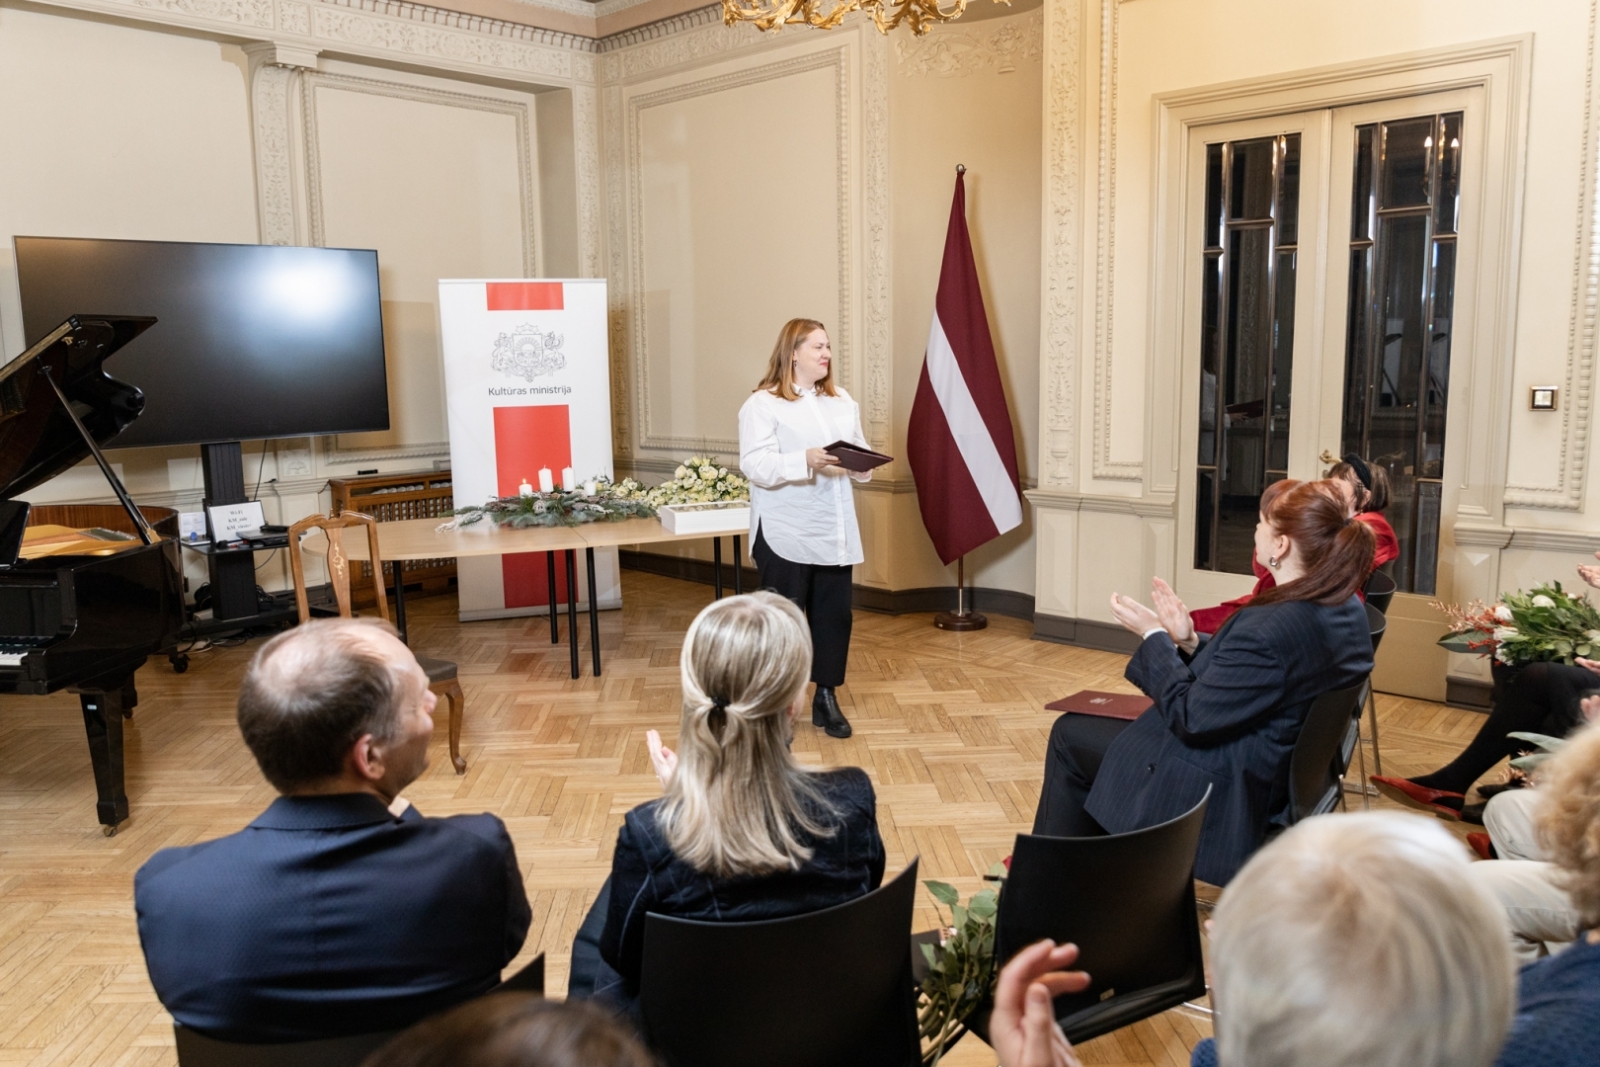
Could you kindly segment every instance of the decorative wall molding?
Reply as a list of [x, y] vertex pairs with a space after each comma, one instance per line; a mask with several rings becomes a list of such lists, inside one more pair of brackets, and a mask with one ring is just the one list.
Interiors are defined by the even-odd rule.
[[754, 46], [775, 47], [772, 37], [763, 37], [753, 25], [726, 26], [721, 22], [720, 7], [707, 7], [616, 35], [601, 42], [600, 79], [608, 85], [648, 74], [655, 74], [675, 66], [703, 60]]
[[[317, 98], [319, 90], [353, 92], [388, 98], [468, 109], [508, 116], [515, 122], [519, 173], [519, 204], [521, 216], [523, 272], [526, 277], [538, 276], [538, 206], [534, 195], [532, 125], [529, 104], [499, 97], [434, 89], [416, 85], [340, 74], [307, 71], [300, 74], [309, 242], [319, 247], [325, 244], [325, 214], [322, 199], [320, 131]], [[449, 457], [449, 441], [355, 449], [341, 448], [337, 437], [323, 438], [322, 455], [326, 462], [344, 464], [402, 460], [429, 460]]]
[[1507, 506], [1582, 511], [1585, 493], [1594, 396], [1594, 371], [1596, 358], [1597, 314], [1600, 308], [1600, 185], [1600, 121], [1600, 86], [1596, 79], [1596, 34], [1600, 4], [1590, 2], [1584, 93], [1583, 143], [1580, 159], [1576, 252], [1565, 390], [1567, 400], [1560, 412], [1562, 430], [1555, 486], [1506, 485], [1504, 501]]
[[338, 74], [303, 72], [301, 80], [309, 230], [311, 245], [323, 246], [325, 223], [322, 201], [321, 154], [316, 93], [324, 89], [480, 111], [512, 117], [516, 128], [519, 174], [519, 199], [523, 236], [523, 268], [526, 277], [536, 277], [538, 261], [537, 230], [538, 207], [534, 193], [532, 128], [529, 105], [499, 97], [434, 89], [409, 84]]
[[888, 53], [888, 39], [874, 32], [857, 34], [862, 47], [862, 151], [863, 225], [865, 249], [860, 379], [864, 430], [867, 440], [877, 450], [887, 452], [892, 448], [892, 313], [889, 142], [890, 135]]
[[1082, 77], [1081, 0], [1047, 0], [1042, 30], [1049, 43], [1045, 56], [1041, 302], [1041, 434], [1044, 460], [1040, 474], [1044, 483], [1069, 487], [1077, 484], [1077, 370], [1078, 366], [1081, 259]]
[[1176, 498], [1168, 496], [1134, 496], [1079, 493], [1051, 487], [1041, 487], [1025, 491], [1024, 496], [1036, 507], [1049, 510], [1131, 515], [1143, 518], [1170, 521], [1176, 517]]
[[[600, 4], [592, 3], [587, 0], [513, 0], [513, 2], [536, 8], [554, 11], [586, 18], [598, 18]], [[631, 0], [632, 3], [648, 2], [648, 0]]]
[[[627, 249], [623, 141], [623, 94], [620, 86], [608, 85], [601, 92], [603, 141], [607, 223], [607, 262], [611, 379], [613, 383], [626, 383], [628, 339], [633, 327], [628, 314], [628, 297], [623, 284], [627, 276]], [[632, 428], [633, 422], [631, 411], [633, 390], [629, 388], [613, 388], [613, 453], [618, 462], [633, 458]]]
[[1097, 229], [1092, 454], [1092, 474], [1095, 479], [1139, 481], [1143, 479], [1143, 463], [1111, 460], [1114, 336], [1114, 297], [1117, 95], [1119, 0], [1101, 0], [1099, 118], [1097, 192]]
[[924, 37], [902, 36], [896, 38], [894, 46], [897, 69], [903, 75], [915, 77], [964, 77], [988, 72], [1005, 73], [1015, 70], [1017, 63], [1039, 61], [1043, 55], [1044, 17], [1041, 7], [990, 30], [980, 23], [967, 30], [944, 27]]
[[642, 138], [640, 114], [649, 108], [768, 81], [811, 70], [832, 68], [835, 80], [838, 228], [836, 237], [839, 252], [838, 331], [833, 337], [835, 357], [842, 380], [852, 381], [855, 373], [852, 340], [856, 285], [851, 229], [854, 199], [851, 180], [852, 138], [849, 44], [834, 47], [629, 97], [625, 103], [622, 158], [617, 161], [626, 184], [621, 224], [612, 229], [612, 242], [627, 241], [625, 303], [633, 370], [632, 383], [637, 403], [634, 418], [637, 447], [656, 449], [717, 449], [737, 452], [738, 441], [720, 438], [680, 437], [657, 433], [650, 423], [650, 373], [645, 340], [647, 326], [641, 297], [645, 290], [643, 251]]
[[572, 126], [578, 219], [579, 269], [582, 276], [592, 278], [603, 277], [604, 222], [602, 208], [600, 125], [598, 90], [593, 84], [576, 84], [572, 89]]
[[290, 92], [294, 71], [289, 68], [260, 60], [265, 59], [264, 52], [276, 50], [271, 44], [247, 47], [254, 70], [251, 79], [251, 104], [254, 139], [260, 243], [272, 245], [293, 245], [297, 239], [290, 141]]

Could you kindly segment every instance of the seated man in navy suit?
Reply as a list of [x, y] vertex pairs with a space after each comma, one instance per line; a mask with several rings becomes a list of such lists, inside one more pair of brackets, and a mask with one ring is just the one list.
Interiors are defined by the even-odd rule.
[[228, 837], [156, 853], [135, 877], [135, 901], [143, 950], [157, 997], [179, 1023], [213, 1038], [250, 1043], [290, 1042], [398, 1029], [491, 989], [525, 941], [531, 914], [512, 843], [501, 820], [488, 814], [426, 819], [398, 795], [425, 770], [435, 697], [414, 657], [389, 627], [358, 620], [325, 620], [306, 623], [264, 644], [250, 665], [237, 702], [240, 728], [264, 775], [282, 795], [248, 827]]

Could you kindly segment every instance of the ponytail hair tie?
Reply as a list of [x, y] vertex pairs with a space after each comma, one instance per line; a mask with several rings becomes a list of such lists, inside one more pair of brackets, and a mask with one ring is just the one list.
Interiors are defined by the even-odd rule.
[[707, 722], [715, 738], [720, 741], [726, 722], [726, 710], [729, 702], [722, 698], [714, 698], [707, 714]]

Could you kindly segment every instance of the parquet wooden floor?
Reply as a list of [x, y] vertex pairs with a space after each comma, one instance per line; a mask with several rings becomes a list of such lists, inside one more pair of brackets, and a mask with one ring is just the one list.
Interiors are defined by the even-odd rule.
[[[141, 703], [126, 736], [128, 789], [134, 816], [114, 838], [104, 838], [94, 820], [92, 783], [77, 699], [69, 695], [0, 700], [0, 1065], [156, 1067], [175, 1063], [170, 1022], [148, 986], [130, 902], [133, 873], [155, 850], [229, 833], [248, 823], [273, 797], [239, 738], [232, 713], [237, 683], [256, 643], [197, 654], [187, 675], [175, 675], [162, 659], [139, 672]], [[707, 587], [627, 571], [624, 610], [602, 615], [603, 677], [569, 679], [566, 647], [551, 647], [544, 618], [459, 624], [453, 596], [412, 602], [411, 632], [414, 648], [458, 661], [467, 699], [464, 778], [451, 774], [441, 717], [430, 770], [407, 793], [429, 815], [489, 810], [504, 818], [515, 840], [535, 913], [519, 965], [543, 950], [552, 992], [565, 990], [572, 936], [606, 875], [617, 826], [627, 809], [657, 795], [643, 740], [647, 728], [674, 737], [678, 713], [677, 655], [686, 625], [712, 595]], [[934, 630], [927, 615], [891, 617], [857, 613], [849, 684], [840, 693], [856, 735], [840, 743], [803, 724], [793, 747], [807, 763], [862, 765], [874, 778], [891, 873], [919, 854], [923, 876], [951, 881], [967, 894], [1033, 819], [1051, 715], [1042, 704], [1082, 688], [1130, 690], [1120, 676], [1126, 657], [1032, 641], [1027, 623], [996, 617], [986, 631], [958, 635]], [[1480, 717], [1423, 702], [1379, 697], [1386, 770], [1407, 774], [1426, 770], [1454, 754]], [[1079, 1051], [1086, 1065], [1183, 1065], [1208, 1023], [1180, 1009], [1088, 1043]], [[993, 1066], [990, 1050], [970, 1037], [945, 1062], [954, 1067]], [[936, 924], [935, 910], [925, 900], [916, 918], [919, 930]]]

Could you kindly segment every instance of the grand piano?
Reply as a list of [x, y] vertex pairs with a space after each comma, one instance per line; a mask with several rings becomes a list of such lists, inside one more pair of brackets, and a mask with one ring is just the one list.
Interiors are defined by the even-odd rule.
[[[138, 702], [133, 675], [151, 654], [173, 648], [184, 616], [178, 543], [157, 536], [99, 450], [140, 414], [145, 400], [138, 389], [109, 377], [102, 368], [104, 360], [156, 322], [149, 317], [83, 315], [68, 319], [31, 348], [0, 368], [0, 694], [44, 695], [66, 689], [79, 695], [97, 792], [97, 817], [108, 837], [129, 814], [123, 775], [123, 720]], [[93, 456], [133, 523], [136, 537], [105, 531], [27, 529], [29, 505], [15, 498], [88, 457]]]

